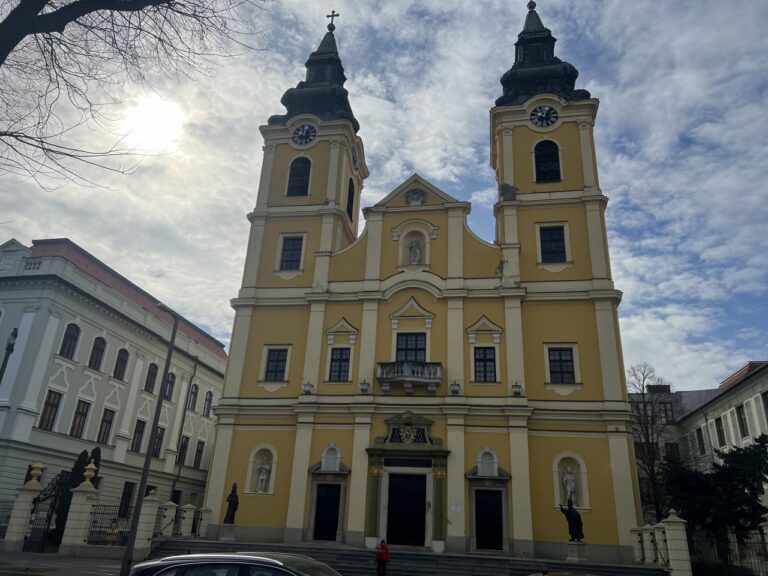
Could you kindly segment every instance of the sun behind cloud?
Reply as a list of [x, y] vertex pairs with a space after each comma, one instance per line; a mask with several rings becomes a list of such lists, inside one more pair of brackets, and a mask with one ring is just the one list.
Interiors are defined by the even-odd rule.
[[158, 96], [147, 96], [140, 98], [136, 105], [127, 110], [121, 124], [121, 131], [127, 144], [138, 151], [151, 154], [164, 154], [176, 151], [183, 132], [183, 127], [185, 115], [181, 107], [175, 102], [163, 99]]

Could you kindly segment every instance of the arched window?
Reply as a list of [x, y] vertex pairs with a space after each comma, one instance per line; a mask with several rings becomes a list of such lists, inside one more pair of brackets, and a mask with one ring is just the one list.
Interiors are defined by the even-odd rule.
[[477, 460], [478, 470], [478, 476], [487, 477], [495, 477], [499, 475], [498, 470], [498, 459], [491, 449], [489, 447], [485, 447], [482, 452], [478, 456]]
[[189, 394], [188, 398], [187, 409], [193, 411], [195, 411], [198, 394], [198, 387], [196, 384], [192, 384], [190, 388]]
[[80, 333], [80, 327], [73, 323], [67, 325], [61, 345], [59, 353], [60, 356], [69, 359], [73, 361]]
[[321, 471], [328, 472], [335, 472], [339, 471], [340, 465], [340, 451], [333, 442], [327, 447], [326, 447], [322, 455], [321, 462]]
[[354, 220], [353, 215], [354, 215], [355, 193], [354, 181], [350, 177], [348, 187], [348, 194], [346, 210], [350, 220]]
[[106, 342], [104, 338], [100, 337], [96, 337], [93, 343], [88, 362], [88, 368], [98, 371], [101, 369], [104, 354], [106, 346]]
[[535, 146], [534, 151], [536, 174], [536, 182], [556, 182], [561, 180], [559, 152], [559, 146], [554, 142], [549, 140], [545, 140], [540, 142]]
[[207, 391], [205, 397], [203, 410], [202, 415], [209, 418], [212, 404], [212, 391]]
[[115, 379], [123, 381], [125, 379], [125, 375], [127, 367], [129, 356], [129, 352], [123, 348], [118, 351], [112, 375]]
[[309, 184], [311, 164], [309, 159], [305, 157], [297, 157], [291, 164], [290, 168], [287, 192], [287, 196], [306, 196], [309, 192]]
[[150, 393], [154, 393], [158, 370], [158, 366], [154, 363], [151, 363], [148, 368], [145, 381], [144, 390]]
[[175, 384], [176, 377], [173, 372], [169, 372], [167, 381], [165, 389], [164, 399], [170, 401], [172, 400]]

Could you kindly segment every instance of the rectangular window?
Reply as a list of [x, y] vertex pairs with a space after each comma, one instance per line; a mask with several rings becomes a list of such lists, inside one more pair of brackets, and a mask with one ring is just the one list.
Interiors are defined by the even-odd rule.
[[334, 382], [345, 382], [349, 381], [349, 374], [350, 352], [350, 348], [332, 348], [331, 353], [329, 376], [329, 381]]
[[132, 504], [133, 494], [136, 484], [133, 482], [129, 482], [125, 481], [118, 511], [118, 516], [122, 518], [128, 517]]
[[667, 424], [674, 424], [673, 404], [670, 402], [660, 402], [659, 404], [660, 418], [662, 423]]
[[719, 448], [723, 448], [726, 444], [726, 441], [724, 428], [722, 419], [723, 418], [719, 417], [715, 419], [715, 426], [718, 445]]
[[287, 236], [283, 238], [280, 266], [280, 271], [300, 271], [303, 240], [303, 236]]
[[49, 389], [47, 394], [39, 422], [38, 427], [43, 430], [52, 431], [55, 423], [59, 407], [61, 402], [62, 394]]
[[564, 226], [559, 225], [555, 226], [541, 226], [539, 229], [540, 237], [541, 263], [562, 263], [566, 262], [566, 250]]
[[496, 382], [496, 370], [495, 347], [474, 347], [474, 374], [476, 382]]
[[743, 404], [736, 406], [737, 420], [739, 431], [741, 438], [745, 438], [749, 436], [749, 429], [747, 424], [745, 412]]
[[277, 382], [281, 382], [285, 381], [288, 350], [284, 347], [279, 349], [269, 349], [267, 355], [267, 363], [264, 377], [264, 381]]
[[548, 356], [550, 375], [550, 383], [557, 384], [568, 384], [575, 383], [575, 373], [573, 355], [573, 348], [548, 348]]
[[69, 435], [76, 438], [82, 438], [91, 404], [88, 402], [82, 400], [78, 400], [72, 422]]
[[193, 467], [197, 469], [201, 468], [203, 455], [205, 444], [203, 441], [198, 440], [197, 442], [195, 454], [193, 463]]
[[696, 431], [696, 442], [699, 455], [702, 456], [706, 453], [706, 451], [704, 439], [703, 428], [699, 427]]
[[156, 458], [160, 458], [162, 450], [165, 432], [165, 428], [158, 426], [156, 429], [155, 439], [152, 448], [152, 456]]
[[417, 362], [426, 362], [426, 333], [398, 333], [396, 347], [396, 362], [403, 362], [410, 361]]
[[96, 441], [98, 443], [105, 444], [109, 444], [110, 435], [115, 415], [115, 411], [107, 408], [103, 410], [102, 418], [100, 423]]
[[188, 436], [182, 435], [176, 460], [177, 464], [185, 465], [186, 457], [188, 449], [190, 439]]
[[141, 452], [141, 449], [143, 440], [143, 436], [146, 424], [144, 420], [137, 419], [134, 429], [132, 439], [129, 450], [137, 453]]

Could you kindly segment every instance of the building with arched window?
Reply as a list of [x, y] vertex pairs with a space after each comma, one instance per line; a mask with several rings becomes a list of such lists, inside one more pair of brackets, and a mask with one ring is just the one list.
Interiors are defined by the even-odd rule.
[[[80, 451], [101, 448], [100, 503], [124, 503], [133, 498], [147, 449], [154, 454], [149, 482], [161, 499], [201, 505], [214, 434], [212, 407], [221, 395], [226, 357], [222, 343], [182, 318], [171, 363], [175, 388], [166, 395], [158, 429], [158, 441], [149, 447], [150, 428], [158, 397], [173, 318], [156, 306], [158, 300], [67, 239], [34, 240], [30, 248], [12, 239], [0, 246], [0, 339], [4, 340], [15, 327], [18, 335], [0, 386], [0, 500], [12, 499], [27, 475], [29, 465], [39, 461], [45, 466], [42, 482], [47, 485], [61, 470], [70, 471]], [[200, 412], [195, 401], [198, 391], [206, 396], [204, 411]], [[186, 453], [190, 442], [195, 449], [194, 455]]]
[[[325, 539], [370, 548], [383, 538], [392, 544], [444, 551], [494, 551], [521, 556], [565, 558], [567, 524], [558, 506], [572, 499], [584, 522], [590, 560], [632, 561], [632, 535], [639, 519], [638, 493], [617, 315], [621, 295], [612, 282], [604, 215], [607, 201], [598, 184], [593, 129], [599, 102], [575, 86], [576, 68], [554, 57], [554, 39], [530, 3], [512, 67], [501, 78], [503, 91], [490, 112], [490, 163], [498, 181], [495, 240], [486, 243], [471, 231], [466, 220], [471, 207], [415, 173], [373, 205], [356, 210], [367, 173], [364, 148], [348, 98], [333, 25], [306, 62], [307, 78], [282, 96], [287, 110], [259, 128], [264, 141], [263, 171], [253, 212], [242, 286], [233, 303], [236, 316], [206, 502], [212, 513], [209, 535], [291, 542]], [[286, 194], [296, 161], [311, 164], [305, 194]], [[231, 484], [242, 485], [235, 527], [221, 525]]]

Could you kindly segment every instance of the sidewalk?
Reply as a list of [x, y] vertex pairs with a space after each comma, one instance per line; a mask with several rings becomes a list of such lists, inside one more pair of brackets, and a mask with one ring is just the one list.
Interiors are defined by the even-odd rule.
[[0, 576], [77, 576], [81, 575], [98, 576], [118, 576], [120, 569], [120, 560], [87, 558], [60, 556], [56, 554], [45, 554], [26, 552], [8, 552], [0, 555]]

